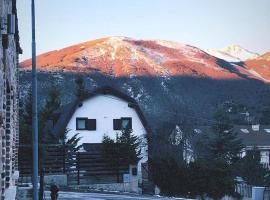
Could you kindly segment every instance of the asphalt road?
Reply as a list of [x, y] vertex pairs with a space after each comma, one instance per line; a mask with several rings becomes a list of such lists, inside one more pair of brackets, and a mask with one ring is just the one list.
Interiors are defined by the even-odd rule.
[[[94, 193], [86, 193], [68, 192], [61, 192], [60, 191], [58, 200], [175, 200], [180, 200], [183, 198], [172, 198], [164, 197], [146, 196], [136, 195], [124, 194], [126, 195], [118, 194], [112, 194]], [[46, 192], [46, 199], [51, 199], [47, 197], [49, 197], [49, 193]]]

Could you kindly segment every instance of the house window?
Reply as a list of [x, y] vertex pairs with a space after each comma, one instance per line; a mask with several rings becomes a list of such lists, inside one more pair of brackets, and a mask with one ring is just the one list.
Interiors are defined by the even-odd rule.
[[87, 128], [86, 124], [87, 126], [87, 118], [76, 118], [76, 130], [88, 130], [85, 128]]
[[96, 119], [80, 118], [76, 118], [76, 130], [96, 130]]
[[130, 118], [121, 118], [121, 128], [124, 129], [132, 129], [132, 119]]
[[113, 129], [116, 130], [131, 129], [132, 129], [132, 118], [128, 117], [124, 117], [126, 118], [117, 119], [113, 119]]

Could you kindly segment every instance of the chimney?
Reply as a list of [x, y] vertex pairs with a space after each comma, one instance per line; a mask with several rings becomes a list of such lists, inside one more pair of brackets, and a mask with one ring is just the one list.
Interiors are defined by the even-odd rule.
[[254, 125], [252, 125], [252, 130], [255, 131], [259, 131], [260, 125], [258, 124]]

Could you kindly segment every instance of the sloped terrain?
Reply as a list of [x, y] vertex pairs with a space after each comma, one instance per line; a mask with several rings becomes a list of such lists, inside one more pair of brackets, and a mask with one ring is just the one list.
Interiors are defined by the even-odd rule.
[[258, 74], [263, 78], [268, 81], [270, 81], [270, 52], [268, 52], [254, 59], [250, 59], [245, 62], [245, 64], [249, 69], [254, 71]]
[[[136, 40], [122, 37], [114, 37], [110, 38], [105, 38], [76, 45], [59, 50], [46, 53], [38, 56], [37, 62], [39, 71], [38, 76], [38, 95], [40, 108], [46, 98], [47, 92], [51, 87], [55, 87], [59, 89], [63, 106], [74, 99], [75, 81], [78, 77], [84, 77], [86, 88], [90, 91], [100, 86], [108, 85], [124, 92], [137, 100], [144, 112], [153, 129], [158, 127], [165, 122], [174, 122], [181, 123], [184, 119], [194, 123], [203, 124], [207, 124], [211, 123], [213, 113], [221, 103], [232, 101], [251, 107], [257, 108], [268, 100], [265, 94], [269, 85], [256, 71], [260, 69], [260, 62], [257, 69], [251, 68], [249, 64], [252, 60], [239, 63], [231, 63], [215, 57], [196, 47], [184, 44], [159, 40], [151, 41]], [[20, 76], [20, 89], [21, 101], [23, 102], [31, 85], [31, 61], [27, 60], [21, 63]], [[264, 56], [263, 60], [268, 60]]]
[[[184, 44], [159, 40], [153, 41], [138, 40], [122, 37], [111, 37], [83, 43], [55, 51], [52, 51], [38, 56], [37, 61], [38, 69], [42, 71], [48, 71], [55, 72], [59, 71], [68, 72], [77, 72], [92, 73], [96, 72], [117, 77], [126, 76], [181, 76], [206, 77], [216, 79], [230, 79], [253, 78], [257, 79], [258, 77], [239, 66], [231, 65], [230, 63], [210, 55], [199, 48]], [[28, 71], [31, 67], [31, 60], [27, 60], [21, 63], [21, 68]]]

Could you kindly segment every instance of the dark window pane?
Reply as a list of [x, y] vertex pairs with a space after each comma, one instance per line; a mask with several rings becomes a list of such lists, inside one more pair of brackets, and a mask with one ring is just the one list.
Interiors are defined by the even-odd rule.
[[96, 130], [96, 119], [87, 119], [87, 130]]
[[121, 130], [121, 119], [113, 119], [113, 129], [116, 130]]

